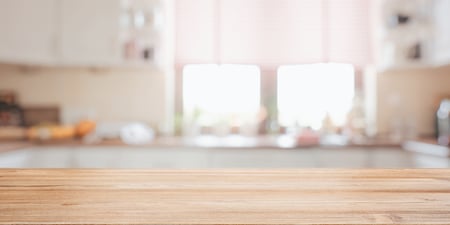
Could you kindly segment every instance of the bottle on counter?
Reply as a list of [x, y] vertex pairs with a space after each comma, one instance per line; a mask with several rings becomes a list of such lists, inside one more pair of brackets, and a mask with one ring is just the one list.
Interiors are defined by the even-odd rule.
[[441, 145], [446, 145], [446, 146], [450, 144], [450, 99], [443, 99], [436, 114], [437, 119], [438, 143]]

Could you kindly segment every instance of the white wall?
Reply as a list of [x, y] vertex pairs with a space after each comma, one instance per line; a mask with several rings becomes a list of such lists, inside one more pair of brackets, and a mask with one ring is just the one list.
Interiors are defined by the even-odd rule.
[[[0, 89], [10, 89], [18, 92], [21, 103], [28, 105], [60, 105], [63, 110], [65, 120], [70, 122], [71, 113], [75, 115], [81, 111], [89, 113], [93, 112], [100, 121], [127, 121], [134, 120], [143, 121], [155, 126], [161, 126], [167, 119], [167, 105], [165, 101], [168, 93], [165, 74], [155, 70], [145, 69], [126, 69], [122, 68], [94, 70], [70, 68], [30, 68], [0, 64]], [[389, 133], [392, 121], [399, 115], [404, 118], [413, 120], [418, 134], [431, 135], [434, 131], [434, 115], [437, 102], [441, 96], [450, 96], [450, 66], [439, 68], [384, 72], [377, 75], [377, 113], [376, 113], [378, 133], [383, 134]]]
[[165, 89], [165, 77], [163, 73], [152, 69], [128, 69], [120, 68], [110, 69], [48, 68], [32, 68], [0, 64], [0, 89], [14, 90], [18, 93], [20, 102], [25, 105], [59, 105], [63, 112], [63, 119], [67, 122], [71, 122], [71, 117], [81, 114], [92, 114], [101, 121], [142, 121], [160, 127], [166, 118]]
[[434, 117], [439, 99], [446, 96], [450, 96], [450, 65], [438, 68], [420, 69], [398, 71], [394, 71], [378, 74], [377, 79], [377, 119], [378, 133], [388, 133], [391, 129], [392, 123], [399, 118], [407, 121], [412, 121], [416, 131], [419, 135], [432, 135], [434, 132]]

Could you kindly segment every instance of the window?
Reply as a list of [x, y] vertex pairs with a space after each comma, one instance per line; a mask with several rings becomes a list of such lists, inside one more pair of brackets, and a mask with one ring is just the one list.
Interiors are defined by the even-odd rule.
[[328, 64], [315, 64], [303, 65], [281, 66], [278, 70], [278, 81], [277, 96], [279, 122], [281, 126], [291, 127], [293, 126], [310, 127], [316, 130], [320, 129], [324, 120], [328, 113], [334, 125], [341, 126], [345, 123], [347, 114], [351, 108], [355, 90], [354, 85], [354, 69], [352, 65], [346, 64], [338, 64], [330, 63]]
[[213, 127], [224, 124], [228, 126], [239, 126], [256, 122], [257, 114], [260, 108], [260, 71], [257, 66], [249, 65], [227, 65], [205, 64], [188, 65], [183, 68], [183, 110], [184, 120], [199, 126]]
[[[343, 124], [351, 107], [355, 90], [354, 71], [353, 67], [362, 68], [373, 63], [371, 37], [372, 0], [245, 0], [175, 0], [175, 26], [176, 30], [174, 60], [178, 75], [182, 77], [181, 85], [184, 90], [182, 95], [177, 92], [177, 97], [184, 99], [177, 102], [177, 110], [182, 112], [184, 124], [189, 123], [209, 127], [224, 124], [232, 126], [240, 126], [244, 124], [260, 122], [260, 133], [278, 132], [277, 119], [280, 126], [308, 126], [319, 130], [327, 113], [336, 126]], [[255, 115], [259, 110], [261, 100], [266, 108], [261, 110], [259, 115]], [[259, 68], [263, 68], [261, 79]], [[311, 63], [336, 62], [323, 64]], [[260, 101], [260, 90], [263, 97]], [[250, 64], [258, 66], [246, 66]]]

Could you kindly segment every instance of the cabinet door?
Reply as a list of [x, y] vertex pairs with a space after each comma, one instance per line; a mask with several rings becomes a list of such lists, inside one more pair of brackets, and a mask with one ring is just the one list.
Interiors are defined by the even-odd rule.
[[434, 34], [435, 42], [434, 40], [435, 47], [433, 50], [435, 60], [437, 65], [445, 65], [450, 63], [450, 22], [449, 24], [450, 18], [450, 1], [446, 0], [436, 0], [434, 6], [435, 12], [432, 14], [435, 16], [434, 27], [435, 31]]
[[0, 28], [1, 32], [0, 39], [0, 61], [12, 63], [37, 64], [49, 64], [55, 62], [57, 54], [57, 18], [58, 14], [57, 5], [57, 0], [41, 0], [37, 1], [23, 0], [0, 0]]
[[98, 66], [115, 64], [119, 62], [120, 55], [119, 36], [119, 21], [120, 5], [118, 0], [61, 0], [61, 49], [62, 63], [68, 65]]

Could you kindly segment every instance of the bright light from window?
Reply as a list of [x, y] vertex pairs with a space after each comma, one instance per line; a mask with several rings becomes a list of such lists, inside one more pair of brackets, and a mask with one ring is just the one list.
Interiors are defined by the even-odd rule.
[[278, 70], [278, 108], [280, 125], [285, 126], [293, 126], [298, 125], [304, 127], [309, 126], [316, 130], [321, 128], [324, 119], [328, 113], [335, 125], [344, 125], [347, 114], [351, 108], [354, 95], [354, 69], [352, 65], [346, 64], [338, 64], [330, 63], [328, 64], [317, 64], [303, 65], [281, 66]]
[[184, 67], [183, 74], [183, 107], [185, 118], [194, 119], [201, 125], [208, 126], [224, 121], [238, 125], [254, 119], [260, 108], [260, 71], [257, 66], [249, 65], [220, 65], [210, 64], [208, 65], [188, 65]]

